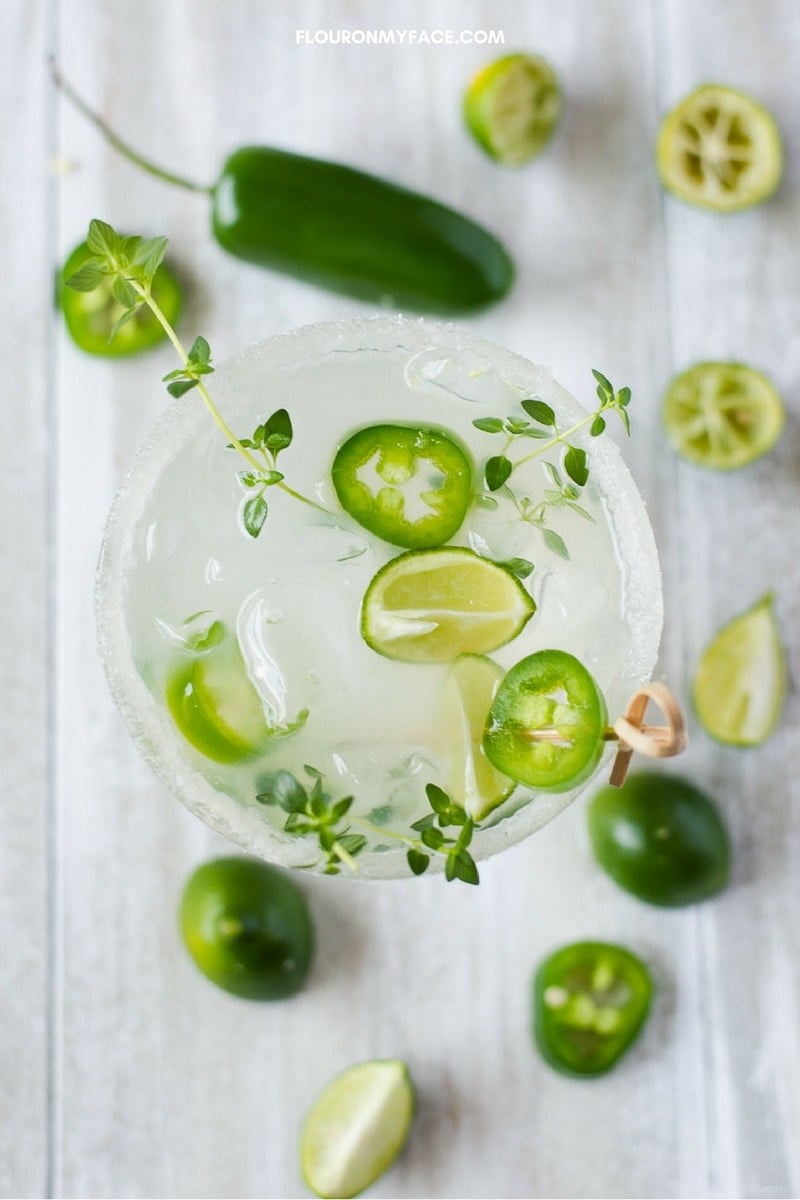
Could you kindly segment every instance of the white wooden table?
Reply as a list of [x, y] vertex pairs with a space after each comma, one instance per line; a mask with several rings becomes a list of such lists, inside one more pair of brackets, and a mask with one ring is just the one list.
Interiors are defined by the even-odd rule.
[[[309, 988], [292, 1002], [267, 1007], [240, 1002], [207, 985], [188, 960], [176, 931], [176, 906], [188, 871], [223, 847], [149, 776], [114, 709], [93, 648], [92, 576], [105, 513], [127, 461], [165, 403], [159, 377], [174, 365], [168, 349], [122, 365], [80, 356], [51, 310], [52, 272], [95, 215], [126, 229], [171, 236], [174, 257], [193, 286], [184, 329], [207, 333], [219, 358], [261, 337], [309, 321], [365, 314], [365, 307], [235, 262], [210, 240], [205, 199], [162, 186], [122, 162], [52, 91], [44, 64], [48, 53], [131, 142], [177, 170], [211, 180], [229, 148], [254, 141], [347, 161], [434, 194], [480, 218], [504, 236], [520, 268], [514, 295], [470, 325], [552, 368], [574, 393], [588, 395], [592, 365], [634, 388], [635, 437], [624, 449], [650, 507], [664, 563], [667, 616], [660, 669], [681, 695], [708, 634], [771, 587], [796, 670], [798, 616], [800, 171], [800, 6], [793, 0], [405, 0], [169, 0], [1, 0], [0, 15], [4, 414], [0, 466], [3, 721], [0, 725], [0, 1192], [7, 1197], [303, 1197], [296, 1161], [297, 1126], [308, 1103], [329, 1076], [359, 1058], [406, 1056], [419, 1089], [420, 1110], [407, 1155], [370, 1193], [382, 1197], [787, 1197], [800, 1192], [800, 792], [797, 785], [797, 695], [791, 695], [780, 731], [762, 751], [738, 752], [714, 745], [697, 727], [682, 768], [720, 800], [737, 850], [732, 885], [720, 899], [689, 910], [656, 911], [619, 892], [592, 862], [581, 802], [530, 841], [483, 866], [481, 888], [447, 887], [439, 877], [379, 886], [304, 879], [319, 930], [319, 956]], [[555, 945], [587, 936], [622, 941], [652, 962], [659, 988], [654, 1014], [638, 1047], [608, 1078], [583, 1084], [554, 1075], [537, 1059], [528, 1035], [531, 968]], [[692, 87], [711, 78], [753, 90], [775, 112], [787, 140], [786, 182], [769, 206], [725, 220], [663, 198], [652, 165], [657, 114]], [[473, 45], [357, 47], [297, 45], [296, 28], [503, 29], [507, 47], [542, 51], [561, 73], [567, 98], [563, 125], [550, 152], [527, 170], [505, 173], [481, 156], [462, 130], [458, 102], [466, 79], [498, 50]], [[733, 478], [694, 471], [669, 453], [659, 426], [660, 393], [673, 371], [704, 357], [738, 357], [769, 370], [787, 397], [789, 425], [775, 453]]]

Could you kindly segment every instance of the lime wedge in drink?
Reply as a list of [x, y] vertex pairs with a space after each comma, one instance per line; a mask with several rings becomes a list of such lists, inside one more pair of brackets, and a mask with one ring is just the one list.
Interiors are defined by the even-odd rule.
[[670, 441], [678, 452], [696, 465], [723, 470], [730, 470], [746, 466], [768, 451], [781, 435], [784, 419], [784, 407], [778, 392], [765, 376], [751, 367], [736, 362], [702, 362], [676, 376], [669, 385], [664, 401], [663, 416]]
[[382, 567], [371, 580], [364, 597], [361, 614], [362, 637], [372, 649], [386, 657], [406, 662], [429, 663], [449, 662], [466, 653], [481, 654], [495, 650], [518, 635], [537, 608], [525, 588], [511, 572], [465, 548], [442, 548], [401, 554]]
[[783, 158], [780, 130], [770, 112], [750, 96], [733, 88], [710, 84], [699, 88], [683, 99], [663, 120], [657, 140], [657, 167], [664, 187], [681, 200], [713, 211], [730, 212], [749, 208], [765, 200], [776, 190], [782, 176]]
[[513, 791], [515, 783], [492, 765], [481, 746], [491, 704], [504, 675], [502, 668], [491, 659], [481, 655], [468, 654], [458, 658], [448, 672], [443, 689], [443, 724], [448, 743], [454, 748], [447, 790], [452, 800], [461, 806], [474, 821], [480, 821], [501, 804]]
[[557, 77], [548, 63], [541, 57], [520, 53], [504, 57], [488, 65], [472, 80], [465, 94], [464, 113], [468, 128], [481, 147], [495, 160], [506, 165], [520, 166], [534, 158], [550, 140], [559, 119], [562, 105], [561, 92]]
[[406, 1142], [414, 1112], [414, 1093], [406, 1065], [400, 1060], [374, 1060], [350, 1067], [332, 1080], [317, 1097], [306, 1117], [300, 1140], [300, 1163], [305, 1182], [320, 1197], [346, 1200], [357, 1195], [372, 1184], [394, 1161]]
[[706, 732], [720, 742], [744, 747], [761, 745], [772, 734], [779, 720], [787, 688], [787, 667], [773, 606], [773, 596], [769, 593], [752, 607], [729, 622], [714, 637], [702, 654], [694, 680], [693, 695], [697, 715]]
[[279, 730], [268, 723], [263, 706], [249, 678], [235, 637], [228, 633], [220, 643], [188, 660], [183, 656], [167, 677], [166, 692], [167, 705], [176, 725], [186, 740], [207, 757], [218, 762], [237, 762], [261, 753], [275, 733], [291, 732], [288, 726]]

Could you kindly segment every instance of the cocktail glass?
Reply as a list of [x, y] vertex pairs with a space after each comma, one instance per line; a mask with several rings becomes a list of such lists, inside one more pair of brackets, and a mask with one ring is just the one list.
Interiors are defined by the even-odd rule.
[[[295, 439], [280, 463], [289, 481], [332, 515], [279, 494], [257, 541], [247, 536], [237, 515], [243, 498], [237, 460], [193, 392], [173, 403], [140, 449], [114, 503], [105, 533], [98, 574], [97, 607], [100, 651], [113, 695], [139, 750], [161, 780], [200, 819], [245, 850], [287, 867], [315, 864], [314, 844], [283, 829], [284, 814], [255, 800], [270, 772], [315, 766], [336, 796], [355, 795], [352, 815], [368, 832], [368, 846], [358, 859], [356, 878], [391, 878], [409, 874], [403, 834], [426, 809], [424, 784], [444, 781], [449, 748], [443, 744], [437, 706], [446, 666], [395, 664], [365, 646], [358, 626], [360, 601], [375, 570], [401, 551], [374, 538], [339, 509], [328, 476], [335, 449], [355, 427], [387, 422], [450, 428], [468, 446], [476, 462], [476, 500], [455, 542], [497, 561], [525, 558], [536, 567], [526, 583], [539, 609], [521, 634], [493, 656], [504, 669], [538, 649], [566, 649], [594, 674], [613, 717], [652, 675], [662, 624], [661, 575], [646, 508], [614, 442], [607, 436], [591, 439], [585, 426], [570, 439], [589, 451], [590, 480], [579, 500], [591, 518], [557, 505], [544, 515], [553, 540], [535, 523], [523, 521], [509, 499], [482, 491], [480, 465], [502, 448], [494, 435], [474, 428], [475, 418], [521, 416], [520, 399], [536, 397], [554, 408], [560, 429], [577, 425], [587, 413], [544, 369], [459, 327], [394, 316], [310, 326], [262, 341], [219, 367], [208, 385], [229, 426], [242, 438], [277, 408], [290, 411]], [[259, 689], [278, 686], [289, 720], [307, 708], [311, 716], [298, 734], [278, 739], [263, 756], [228, 766], [211, 761], [189, 745], [176, 727], [164, 699], [164, 681], [175, 656], [185, 652], [186, 620], [222, 620], [237, 633], [250, 678]], [[476, 829], [471, 849], [476, 860], [490, 856], [542, 827], [588, 786], [554, 794], [519, 788]], [[553, 484], [547, 461], [558, 470], [563, 447], [556, 444], [514, 479], [518, 499], [538, 501]], [[609, 750], [594, 773], [607, 770]]]

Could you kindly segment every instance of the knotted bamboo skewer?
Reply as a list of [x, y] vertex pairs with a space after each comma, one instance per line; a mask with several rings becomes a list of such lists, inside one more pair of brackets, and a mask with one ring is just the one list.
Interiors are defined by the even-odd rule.
[[[656, 682], [641, 687], [631, 698], [624, 714], [615, 721], [613, 729], [619, 740], [618, 747], [609, 779], [611, 785], [619, 787], [624, 783], [633, 753], [637, 751], [649, 757], [661, 758], [674, 756], [683, 752], [687, 744], [687, 737], [683, 713], [675, 697], [666, 685]], [[645, 725], [644, 719], [648, 705], [652, 701], [657, 705], [666, 720], [667, 725]]]
[[[644, 685], [629, 700], [626, 710], [605, 733], [605, 740], [617, 740], [618, 744], [609, 779], [611, 785], [620, 787], [624, 783], [634, 751], [655, 758], [671, 757], [683, 753], [688, 741], [683, 713], [675, 697], [666, 685], [657, 682]], [[564, 735], [556, 728], [528, 730], [526, 736], [532, 741], [548, 741], [565, 744]], [[657, 705], [666, 720], [667, 725], [648, 725], [643, 722], [650, 701]]]

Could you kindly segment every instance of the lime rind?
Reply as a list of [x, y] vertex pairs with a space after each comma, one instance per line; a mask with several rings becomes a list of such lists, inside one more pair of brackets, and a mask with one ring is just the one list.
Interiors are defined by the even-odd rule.
[[468, 129], [484, 151], [496, 161], [508, 166], [522, 166], [538, 155], [550, 141], [559, 121], [562, 105], [561, 91], [557, 76], [550, 65], [540, 56], [519, 53], [503, 57], [490, 64], [477, 74], [467, 89], [464, 100], [464, 116]]
[[505, 568], [462, 547], [445, 547], [431, 550], [410, 551], [391, 560], [377, 572], [366, 589], [361, 612], [361, 634], [367, 645], [382, 656], [402, 662], [432, 663], [452, 662], [462, 654], [484, 654], [500, 648], [519, 634], [537, 608], [523, 584]]
[[516, 787], [515, 782], [497, 770], [487, 757], [482, 745], [483, 735], [492, 702], [504, 675], [503, 669], [491, 659], [482, 655], [467, 654], [457, 659], [446, 675], [442, 696], [443, 724], [452, 754], [447, 790], [451, 798], [476, 822], [481, 821], [508, 799]]
[[314, 955], [314, 928], [309, 907], [302, 892], [287, 874], [260, 860], [241, 857], [221, 857], [201, 864], [193, 873], [184, 889], [179, 912], [180, 928], [185, 945], [198, 969], [207, 979], [226, 992], [248, 1000], [266, 1002], [283, 1000], [300, 991], [306, 980]]
[[222, 735], [244, 754], [257, 753], [269, 739], [273, 731], [267, 723], [262, 704], [247, 674], [244, 662], [236, 644], [232, 641], [226, 646], [217, 648], [197, 658], [192, 669], [192, 679], [195, 695], [208, 717]]
[[671, 110], [663, 120], [658, 136], [656, 155], [658, 172], [664, 187], [682, 201], [717, 212], [741, 211], [763, 202], [775, 192], [783, 174], [783, 154], [781, 134], [772, 114], [756, 100], [742, 91], [721, 85], [707, 84], [695, 90]]
[[231, 763], [255, 757], [264, 752], [273, 737], [290, 733], [304, 722], [307, 713], [301, 713], [293, 725], [278, 728], [268, 722], [262, 703], [250, 679], [237, 642], [230, 636], [206, 652], [187, 659], [182, 657], [169, 673], [166, 683], [165, 697], [170, 714], [183, 737], [206, 757], [218, 762]]
[[393, 1164], [406, 1142], [414, 1114], [414, 1091], [406, 1064], [399, 1060], [373, 1060], [350, 1067], [337, 1076], [324, 1088], [308, 1112], [300, 1138], [300, 1163], [303, 1177], [310, 1189], [325, 1200], [346, 1200], [359, 1194], [373, 1183]]
[[754, 368], [739, 362], [704, 361], [675, 376], [669, 385], [663, 404], [664, 425], [671, 443], [678, 453], [696, 465], [717, 470], [737, 470], [750, 464], [768, 452], [780, 438], [785, 420], [785, 409], [780, 395], [768, 377]]
[[705, 731], [720, 743], [741, 747], [760, 746], [772, 735], [780, 719], [786, 695], [788, 676], [786, 658], [774, 610], [774, 596], [770, 593], [721, 628], [702, 653], [694, 679], [693, 696], [695, 711]]

